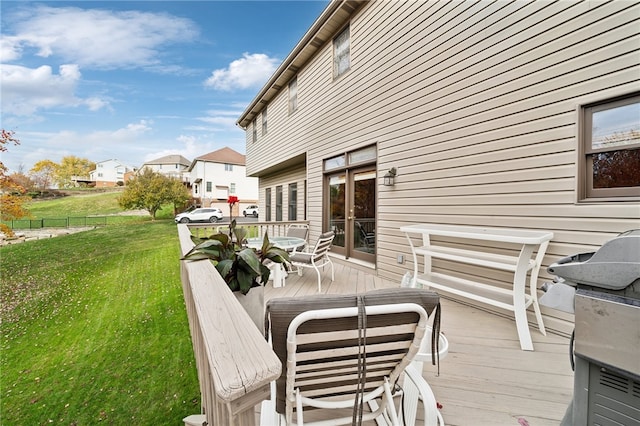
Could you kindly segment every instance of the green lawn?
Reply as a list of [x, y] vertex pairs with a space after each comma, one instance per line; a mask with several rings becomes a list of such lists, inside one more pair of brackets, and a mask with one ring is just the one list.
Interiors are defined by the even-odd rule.
[[40, 218], [47, 217], [83, 216], [100, 214], [105, 215], [118, 213], [122, 211], [117, 202], [117, 198], [121, 195], [122, 191], [102, 192], [90, 192], [86, 191], [76, 195], [44, 200], [35, 200], [28, 203], [27, 207], [34, 217]]
[[4, 425], [37, 425], [54, 424], [77, 425], [107, 424], [122, 425], [180, 425], [183, 417], [200, 411], [199, 389], [179, 276], [179, 245], [175, 226], [170, 220], [110, 226], [71, 235], [13, 245], [0, 248], [1, 343], [0, 348], [0, 423]]

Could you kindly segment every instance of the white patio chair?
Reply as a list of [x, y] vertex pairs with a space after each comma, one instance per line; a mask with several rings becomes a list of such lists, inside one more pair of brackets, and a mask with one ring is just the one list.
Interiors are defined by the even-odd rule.
[[[423, 339], [422, 345], [419, 352], [414, 359], [411, 366], [412, 370], [409, 374], [417, 374], [422, 375], [424, 363], [426, 362], [437, 363], [448, 355], [449, 343], [445, 335], [439, 332], [438, 334], [438, 342], [435, 350], [432, 350], [432, 339], [428, 338]], [[404, 394], [402, 397], [402, 402], [406, 412], [405, 424], [415, 424], [418, 404], [422, 397], [422, 392], [414, 380], [409, 381], [405, 381], [405, 385], [403, 388]], [[444, 421], [439, 411], [437, 412], [438, 420], [438, 425], [444, 426]], [[427, 325], [427, 334], [435, 335], [432, 328]]]
[[[265, 326], [274, 350], [284, 365], [282, 373], [273, 386], [272, 398], [262, 404], [260, 422], [262, 426], [291, 425], [325, 425], [354, 424], [375, 419], [378, 424], [403, 425], [415, 425], [416, 413], [408, 413], [406, 406], [398, 412], [393, 394], [401, 394], [397, 380], [406, 372], [403, 385], [417, 389], [422, 403], [424, 425], [443, 425], [433, 392], [412, 361], [420, 350], [422, 342], [428, 329], [428, 314], [434, 311], [434, 329], [439, 329], [439, 296], [430, 290], [403, 288], [378, 290], [359, 295], [321, 295], [272, 299], [267, 303]], [[318, 421], [305, 422], [305, 415]], [[376, 407], [371, 411], [366, 405]], [[410, 409], [419, 409], [417, 404]]]
[[[374, 291], [359, 295], [319, 295], [296, 298], [271, 299], [267, 304], [265, 324], [274, 350], [283, 364], [283, 371], [273, 387], [272, 398], [261, 405], [261, 426], [292, 425], [325, 425], [358, 424], [362, 421], [374, 420], [379, 424], [411, 426], [415, 424], [416, 413], [407, 413], [407, 406], [397, 410], [393, 394], [402, 393], [397, 381], [405, 372], [403, 385], [417, 389], [422, 402], [424, 424], [430, 426], [443, 425], [433, 392], [413, 363], [428, 328], [428, 312], [439, 309], [439, 296], [430, 290], [401, 288]], [[410, 409], [418, 410], [418, 403]], [[307, 422], [305, 416], [316, 421]]]
[[292, 266], [296, 267], [297, 271], [300, 276], [302, 275], [302, 268], [312, 268], [316, 270], [318, 281], [318, 292], [321, 292], [321, 278], [320, 267], [327, 265], [331, 265], [331, 280], [334, 281], [334, 267], [328, 253], [334, 238], [334, 233], [331, 231], [326, 233], [321, 234], [314, 246], [312, 250], [299, 252], [294, 250], [290, 255], [290, 262]]
[[[290, 224], [287, 228], [286, 237], [295, 237], [304, 239], [306, 241], [308, 238], [309, 226], [306, 224]], [[306, 243], [305, 245], [296, 249], [296, 251], [302, 251], [306, 247]]]

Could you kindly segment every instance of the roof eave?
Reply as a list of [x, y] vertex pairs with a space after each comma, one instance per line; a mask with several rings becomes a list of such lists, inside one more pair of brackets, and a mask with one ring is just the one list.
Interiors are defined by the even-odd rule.
[[332, 0], [319, 17], [294, 48], [238, 119], [235, 125], [245, 129], [261, 111], [289, 81], [316, 53], [327, 41], [332, 39], [337, 31], [348, 21], [356, 10], [363, 4], [366, 0]]

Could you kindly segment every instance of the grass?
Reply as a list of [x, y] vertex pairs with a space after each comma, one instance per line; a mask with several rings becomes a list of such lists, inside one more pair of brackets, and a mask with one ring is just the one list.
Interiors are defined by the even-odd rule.
[[1, 425], [33, 425], [56, 424], [77, 425], [100, 424], [180, 424], [183, 417], [200, 411], [199, 389], [179, 276], [179, 245], [175, 226], [170, 220], [109, 226], [75, 234], [3, 247], [0, 251], [1, 340], [0, 345], [0, 419]]
[[111, 192], [86, 192], [70, 196], [47, 200], [34, 200], [28, 203], [27, 208], [35, 218], [52, 217], [82, 216], [97, 215], [95, 214], [106, 215], [120, 213], [122, 211], [117, 202], [117, 198], [122, 194], [121, 190]]
[[[84, 190], [70, 196], [43, 200], [35, 199], [29, 202], [25, 206], [30, 213], [30, 217], [5, 223], [15, 230], [34, 229], [45, 227], [66, 227], [68, 217], [70, 226], [114, 225], [152, 220], [149, 214], [140, 215], [123, 211], [117, 200], [123, 190], [112, 190], [108, 192]], [[173, 205], [165, 205], [157, 214], [156, 219], [173, 219]], [[40, 219], [44, 219], [44, 223], [40, 223]]]

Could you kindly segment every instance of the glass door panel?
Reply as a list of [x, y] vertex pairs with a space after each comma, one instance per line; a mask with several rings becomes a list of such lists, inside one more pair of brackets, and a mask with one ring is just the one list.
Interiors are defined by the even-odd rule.
[[346, 173], [330, 176], [328, 181], [329, 191], [329, 229], [334, 231], [335, 235], [332, 249], [338, 253], [345, 254], [345, 242], [346, 196]]
[[351, 173], [352, 189], [350, 198], [349, 223], [349, 255], [356, 258], [372, 262], [375, 262], [376, 236], [375, 232], [376, 216], [376, 174], [375, 170], [362, 170]]

